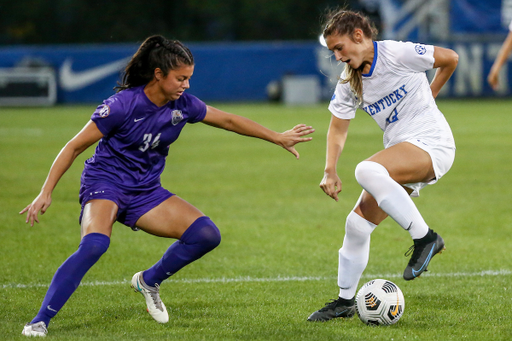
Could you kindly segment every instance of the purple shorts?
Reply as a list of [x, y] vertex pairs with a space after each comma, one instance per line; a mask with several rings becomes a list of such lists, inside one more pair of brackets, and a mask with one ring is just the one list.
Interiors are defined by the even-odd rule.
[[170, 192], [162, 187], [158, 187], [154, 189], [145, 191], [129, 191], [121, 189], [109, 183], [101, 182], [94, 182], [96, 183], [85, 185], [83, 183], [80, 189], [79, 200], [82, 207], [79, 219], [80, 225], [81, 223], [84, 208], [88, 201], [96, 199], [104, 199], [112, 201], [118, 206], [117, 221], [125, 225], [130, 227], [135, 231], [139, 230], [135, 225], [139, 218], [175, 194]]

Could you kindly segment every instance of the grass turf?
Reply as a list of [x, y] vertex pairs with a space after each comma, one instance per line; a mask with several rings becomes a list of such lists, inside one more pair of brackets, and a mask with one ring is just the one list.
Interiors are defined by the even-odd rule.
[[[426, 220], [445, 239], [447, 251], [435, 257], [422, 279], [406, 282], [400, 276], [408, 260], [402, 255], [411, 244], [410, 236], [389, 218], [373, 233], [370, 261], [360, 285], [373, 278], [383, 277], [394, 281], [404, 292], [406, 303], [404, 317], [394, 326], [373, 328], [363, 325], [357, 318], [319, 323], [305, 322], [308, 315], [336, 296], [337, 251], [342, 243], [345, 218], [361, 192], [352, 174], [356, 164], [382, 148], [382, 134], [374, 122], [361, 111], [351, 125], [347, 145], [337, 169], [343, 181], [343, 190], [338, 204], [329, 198], [317, 187], [322, 177], [325, 155], [325, 138], [330, 117], [325, 105], [306, 107], [291, 107], [263, 104], [217, 104], [218, 108], [248, 117], [277, 131], [283, 131], [300, 122], [316, 127], [312, 142], [298, 145], [300, 161], [277, 146], [199, 124], [187, 126], [176, 143], [172, 145], [162, 180], [164, 186], [193, 204], [214, 220], [221, 230], [224, 241], [216, 250], [182, 270], [161, 286], [161, 293], [171, 316], [169, 324], [159, 326], [146, 312], [142, 296], [129, 291], [131, 275], [155, 263], [172, 241], [135, 232], [120, 224], [115, 225], [110, 249], [85, 277], [82, 284], [50, 325], [49, 337], [56, 340], [165, 340], [169, 339], [264, 340], [451, 340], [512, 340], [510, 240], [512, 236], [512, 217], [509, 200], [512, 168], [509, 116], [512, 106], [511, 100], [443, 101], [438, 104], [452, 126], [458, 149], [453, 169], [437, 184], [424, 189], [415, 201]], [[95, 106], [59, 106], [51, 108], [2, 108], [0, 115], [0, 244], [2, 268], [0, 304], [0, 335], [7, 340], [22, 339], [21, 329], [37, 312], [55, 270], [76, 248], [79, 242], [78, 205], [77, 196], [83, 161], [93, 153], [93, 147], [83, 153], [64, 176], [54, 192], [52, 205], [39, 224], [31, 229], [17, 213], [36, 196], [54, 158], [65, 143], [77, 133], [89, 118]]]

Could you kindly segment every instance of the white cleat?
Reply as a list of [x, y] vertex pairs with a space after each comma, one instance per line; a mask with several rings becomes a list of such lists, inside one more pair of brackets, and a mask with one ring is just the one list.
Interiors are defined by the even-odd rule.
[[134, 275], [131, 282], [131, 286], [135, 292], [140, 292], [144, 297], [146, 301], [147, 306], [147, 310], [152, 317], [159, 323], [167, 323], [169, 319], [168, 313], [166, 308], [159, 295], [159, 286], [151, 287], [145, 284], [141, 271]]
[[47, 330], [45, 322], [41, 321], [33, 324], [26, 324], [22, 332], [22, 335], [29, 336], [47, 337]]

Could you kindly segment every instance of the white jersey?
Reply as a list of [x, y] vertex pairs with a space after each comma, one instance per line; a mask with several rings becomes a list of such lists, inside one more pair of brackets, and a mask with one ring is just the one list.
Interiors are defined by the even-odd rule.
[[[380, 41], [374, 42], [374, 57], [370, 72], [362, 75], [363, 91], [363, 100], [361, 104], [352, 91], [349, 84], [338, 83], [330, 103], [329, 109], [333, 115], [341, 119], [351, 119], [355, 117], [356, 109], [360, 108], [370, 115], [384, 132], [384, 147], [387, 148], [398, 143], [413, 139], [427, 140], [434, 144], [449, 147], [455, 147], [450, 127], [435, 103], [425, 71], [433, 68], [434, 60], [434, 46], [394, 41]], [[347, 78], [344, 71], [340, 78]]]

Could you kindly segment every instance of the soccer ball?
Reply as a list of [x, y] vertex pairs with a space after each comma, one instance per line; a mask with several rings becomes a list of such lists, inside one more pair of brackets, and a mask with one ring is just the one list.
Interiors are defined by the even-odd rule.
[[382, 279], [375, 279], [364, 284], [358, 292], [356, 298], [356, 310], [358, 315], [362, 322], [368, 325], [390, 325], [396, 323], [403, 315], [405, 304], [403, 293], [397, 285], [390, 281]]

